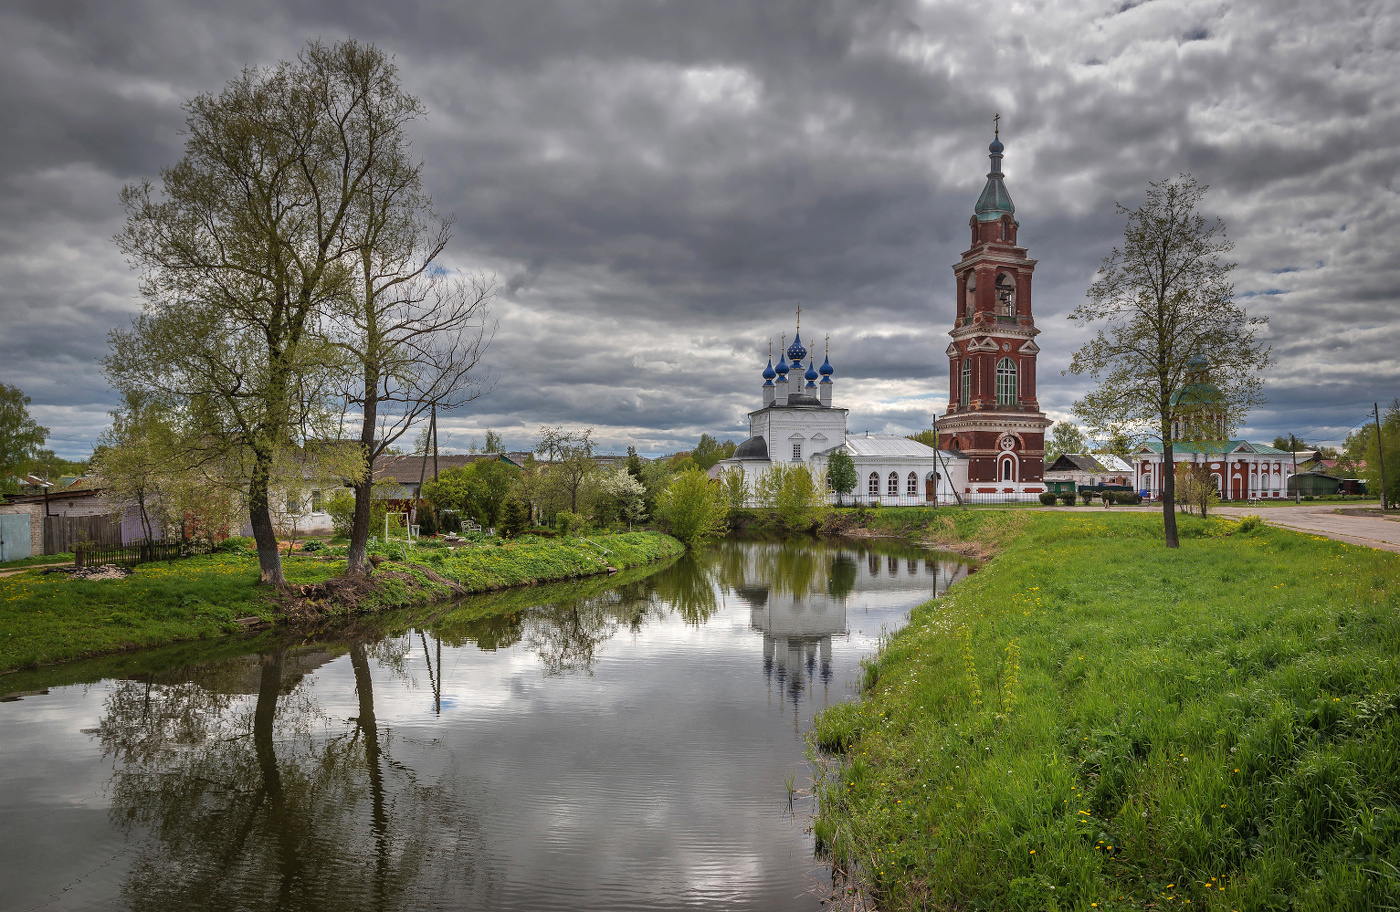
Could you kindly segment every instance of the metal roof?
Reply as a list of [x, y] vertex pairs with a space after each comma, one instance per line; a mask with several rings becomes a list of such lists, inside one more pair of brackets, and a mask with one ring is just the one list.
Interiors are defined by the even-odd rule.
[[852, 456], [933, 458], [937, 456], [937, 451], [924, 444], [899, 435], [848, 435], [845, 441], [845, 446]]

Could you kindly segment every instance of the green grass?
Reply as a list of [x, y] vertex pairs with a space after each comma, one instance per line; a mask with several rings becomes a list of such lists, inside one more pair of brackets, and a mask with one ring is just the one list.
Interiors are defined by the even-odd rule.
[[74, 555], [70, 552], [63, 552], [46, 555], [37, 555], [10, 561], [0, 562], [0, 570], [55, 564], [73, 563]]
[[1187, 909], [1191, 910], [1376, 909], [1400, 907], [1400, 556], [1282, 530], [1181, 516], [1182, 548], [1164, 549], [1159, 515], [1097, 511], [1029, 514], [1023, 532], [1007, 541], [998, 557], [939, 601], [925, 604], [866, 668], [863, 701], [839, 705], [819, 716], [813, 739], [841, 759], [825, 767], [815, 828], [819, 843], [867, 885], [883, 909]]
[[[268, 622], [277, 618], [276, 593], [260, 585], [256, 555], [249, 553], [218, 553], [174, 562], [139, 565], [130, 577], [120, 580], [73, 580], [65, 574], [43, 574], [33, 571], [0, 578], [0, 671], [241, 632], [235, 619], [256, 616]], [[329, 603], [320, 614], [333, 615], [420, 607], [453, 595], [452, 587], [439, 581], [444, 577], [475, 593], [552, 580], [567, 580], [604, 572], [607, 566], [624, 569], [682, 553], [680, 543], [658, 532], [590, 536], [596, 544], [577, 539], [535, 539], [460, 549], [408, 549], [403, 560], [387, 560], [371, 578], [375, 584], [351, 605]], [[293, 555], [282, 560], [289, 585], [304, 586], [328, 582], [344, 570], [344, 561]]]
[[[0, 671], [141, 647], [220, 635], [242, 629], [233, 621], [252, 615], [271, 620], [273, 611], [269, 590], [258, 585], [259, 572], [255, 555], [215, 554], [168, 563], [158, 562], [138, 566], [130, 577], [120, 580], [77, 580], [65, 574], [43, 574], [33, 571], [0, 578]], [[344, 564], [293, 557], [283, 560], [288, 582], [299, 584], [317, 582], [338, 573]]]

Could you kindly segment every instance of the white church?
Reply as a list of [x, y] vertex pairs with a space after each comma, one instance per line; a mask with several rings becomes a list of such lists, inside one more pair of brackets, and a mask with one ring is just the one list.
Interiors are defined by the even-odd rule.
[[894, 505], [931, 505], [953, 502], [967, 483], [967, 459], [955, 452], [937, 450], [903, 436], [882, 434], [849, 435], [847, 428], [848, 409], [833, 406], [834, 373], [828, 353], [819, 369], [800, 338], [800, 322], [792, 344], [780, 352], [776, 368], [770, 359], [762, 374], [762, 407], [749, 413], [750, 436], [738, 446], [733, 457], [719, 462], [712, 472], [743, 471], [750, 491], [775, 462], [803, 463], [815, 474], [825, 474], [830, 455], [841, 448], [852, 458], [857, 474], [857, 487], [841, 500], [847, 503]]

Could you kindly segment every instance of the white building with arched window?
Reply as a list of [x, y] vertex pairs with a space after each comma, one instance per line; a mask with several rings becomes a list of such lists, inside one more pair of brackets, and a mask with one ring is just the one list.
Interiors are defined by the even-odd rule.
[[800, 326], [792, 344], [782, 351], [776, 369], [770, 360], [763, 373], [763, 407], [749, 413], [750, 436], [737, 447], [734, 456], [717, 464], [711, 472], [743, 471], [750, 490], [755, 490], [759, 479], [778, 462], [805, 464], [811, 471], [825, 475], [830, 455], [840, 448], [850, 456], [856, 468], [857, 485], [839, 500], [845, 503], [879, 503], [883, 505], [930, 505], [953, 502], [967, 484], [967, 460], [958, 453], [933, 448], [900, 435], [875, 434], [849, 435], [847, 429], [848, 410], [832, 405], [833, 373], [828, 355], [819, 369], [800, 339]]

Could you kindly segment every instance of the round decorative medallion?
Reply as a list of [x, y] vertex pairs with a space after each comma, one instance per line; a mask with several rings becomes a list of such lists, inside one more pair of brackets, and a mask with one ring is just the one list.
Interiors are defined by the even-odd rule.
[[1008, 343], [1003, 343], [1002, 346], [1003, 351], [1005, 351], [1009, 352], [1010, 347]]
[[1005, 451], [1009, 451], [1014, 449], [1016, 445], [1016, 439], [1010, 435], [1004, 435], [999, 442], [1000, 448]]

